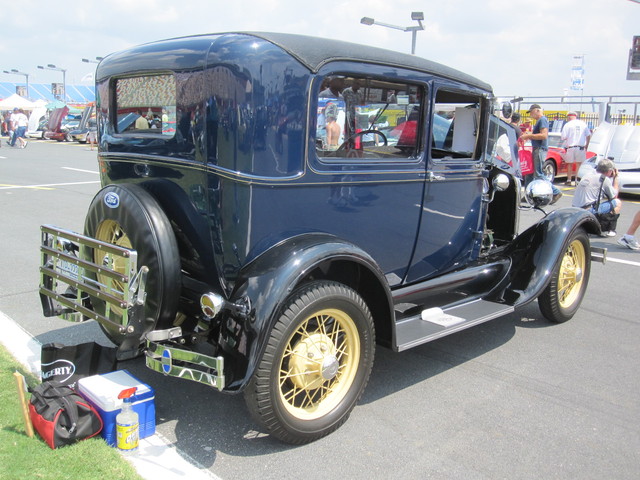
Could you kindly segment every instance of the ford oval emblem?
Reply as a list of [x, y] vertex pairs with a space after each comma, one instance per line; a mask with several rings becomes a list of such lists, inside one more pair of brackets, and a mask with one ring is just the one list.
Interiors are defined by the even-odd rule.
[[172, 368], [172, 361], [171, 354], [170, 350], [166, 349], [162, 352], [162, 358], [161, 360], [163, 372], [166, 374], [169, 374]]
[[104, 200], [105, 205], [110, 208], [118, 208], [120, 200], [118, 194], [113, 192], [110, 192], [105, 195]]

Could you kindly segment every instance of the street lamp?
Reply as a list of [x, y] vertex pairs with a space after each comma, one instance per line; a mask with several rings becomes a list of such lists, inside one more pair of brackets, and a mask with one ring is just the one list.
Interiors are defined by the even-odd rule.
[[15, 69], [11, 69], [11, 71], [4, 70], [3, 72], [7, 74], [21, 75], [25, 76], [26, 80], [26, 97], [28, 100], [29, 96], [29, 75], [28, 73], [20, 72], [19, 70]]
[[53, 64], [48, 64], [45, 68], [45, 66], [38, 65], [37, 67], [38, 69], [49, 70], [53, 70], [62, 72], [63, 80], [63, 91], [62, 100], [66, 102], [66, 69], [60, 68]]
[[377, 25], [385, 27], [399, 30], [412, 33], [412, 41], [411, 54], [414, 55], [415, 51], [417, 32], [424, 29], [424, 25], [421, 23], [424, 19], [424, 12], [411, 12], [411, 19], [417, 21], [419, 25], [413, 26], [403, 27], [378, 21], [377, 21], [370, 17], [363, 17], [360, 22], [361, 23], [368, 26]]
[[103, 57], [96, 56], [95, 59], [97, 60], [91, 60], [86, 58], [82, 58], [82, 62], [87, 63], [92, 63], [96, 64], [100, 62], [103, 58]]

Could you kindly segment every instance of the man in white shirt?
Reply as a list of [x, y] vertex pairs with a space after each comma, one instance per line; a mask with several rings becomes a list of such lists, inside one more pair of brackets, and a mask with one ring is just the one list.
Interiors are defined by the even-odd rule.
[[25, 139], [27, 126], [28, 126], [28, 118], [23, 111], [16, 108], [14, 108], [14, 112], [11, 117], [11, 120], [13, 124], [14, 134], [11, 141], [10, 145], [15, 146], [16, 141], [20, 141], [20, 148], [25, 148], [27, 144]]
[[588, 146], [591, 136], [591, 132], [586, 123], [582, 120], [578, 120], [576, 112], [571, 111], [567, 113], [567, 122], [563, 127], [561, 133], [561, 139], [566, 150], [565, 158], [564, 159], [567, 164], [567, 178], [566, 185], [574, 185], [573, 178], [577, 179], [577, 173], [581, 163], [585, 161]]

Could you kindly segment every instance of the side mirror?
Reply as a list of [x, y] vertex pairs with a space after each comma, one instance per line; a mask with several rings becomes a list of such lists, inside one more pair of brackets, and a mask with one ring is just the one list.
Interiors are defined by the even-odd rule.
[[526, 198], [529, 203], [536, 208], [540, 208], [549, 205], [553, 198], [553, 191], [551, 183], [549, 181], [541, 179], [535, 179], [526, 188]]
[[513, 108], [510, 102], [504, 102], [501, 107], [502, 114], [504, 118], [510, 118], [513, 113]]

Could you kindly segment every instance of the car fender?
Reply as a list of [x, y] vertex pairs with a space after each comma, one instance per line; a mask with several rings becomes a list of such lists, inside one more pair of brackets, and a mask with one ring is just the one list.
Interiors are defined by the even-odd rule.
[[[239, 320], [234, 317], [228, 317], [223, 325], [220, 342], [225, 354], [234, 356], [234, 369], [232, 382], [228, 385], [227, 390], [241, 390], [250, 379], [266, 347], [270, 334], [287, 299], [293, 291], [309, 280], [322, 279], [341, 281], [355, 290], [366, 281], [366, 291], [375, 292], [380, 308], [369, 307], [390, 324], [393, 313], [391, 293], [383, 273], [373, 259], [357, 246], [333, 236], [321, 233], [310, 233], [296, 236], [282, 242], [266, 251], [243, 268], [238, 278], [231, 300], [248, 306], [246, 318]], [[331, 265], [349, 265], [349, 273], [358, 273], [361, 277], [358, 281], [343, 270], [342, 274], [332, 271]]]
[[522, 306], [536, 299], [547, 286], [567, 247], [571, 236], [575, 231], [582, 228], [589, 234], [601, 234], [600, 227], [594, 215], [587, 210], [572, 207], [555, 210], [547, 215], [537, 223], [520, 234], [507, 248], [505, 254], [511, 258], [512, 268], [505, 281], [494, 289], [489, 297], [496, 301], [500, 301], [517, 306]]

